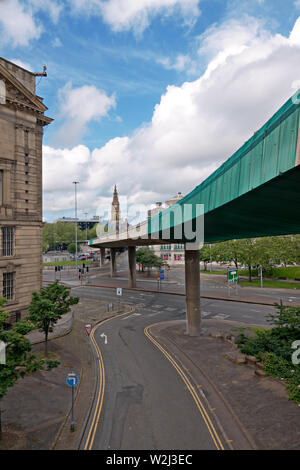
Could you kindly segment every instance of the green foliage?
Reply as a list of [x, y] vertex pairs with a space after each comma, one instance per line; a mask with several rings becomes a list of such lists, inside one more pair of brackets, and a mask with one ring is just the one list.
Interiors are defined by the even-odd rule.
[[242, 333], [239, 336], [236, 341], [241, 351], [245, 354], [255, 356], [264, 363], [265, 370], [268, 374], [280, 379], [284, 379], [286, 381], [290, 399], [300, 404], [300, 389], [298, 386], [300, 383], [300, 365], [296, 365], [292, 363], [292, 343], [300, 339], [300, 307], [282, 306], [275, 303], [276, 313], [268, 315], [268, 320], [274, 328], [260, 328], [253, 330], [255, 336], [251, 337]]
[[[43, 263], [43, 266], [72, 266], [76, 265], [76, 261], [74, 260], [70, 261], [59, 261], [47, 262]], [[94, 261], [90, 260], [77, 260], [77, 264], [79, 265], [84, 263], [86, 264], [90, 264]]]
[[281, 332], [286, 332], [287, 335], [293, 339], [295, 335], [300, 334], [300, 307], [296, 306], [286, 306], [275, 303], [277, 310], [274, 314], [268, 314], [268, 321], [273, 325]]
[[45, 334], [45, 353], [47, 356], [47, 348], [48, 334], [53, 331], [53, 327], [62, 316], [71, 310], [71, 305], [77, 304], [80, 298], [70, 296], [70, 288], [62, 285], [57, 281], [43, 288], [38, 292], [34, 292], [32, 295], [32, 300], [28, 310], [29, 310], [29, 315], [25, 318], [37, 328]]
[[67, 248], [68, 252], [71, 254], [75, 254], [76, 252], [76, 244], [74, 243], [70, 243]]
[[3, 307], [6, 303], [6, 299], [0, 298], [0, 340], [6, 344], [6, 364], [0, 364], [0, 401], [4, 396], [8, 390], [19, 378], [23, 378], [27, 374], [39, 370], [48, 370], [56, 366], [60, 363], [53, 359], [47, 359], [39, 355], [32, 354], [31, 351], [32, 347], [30, 342], [24, 335], [33, 329], [33, 325], [27, 321], [23, 320], [12, 325], [12, 328], [8, 330], [4, 328], [9, 319], [9, 313], [5, 311]]
[[142, 247], [137, 250], [136, 255], [136, 261], [138, 264], [142, 264], [143, 268], [146, 267], [150, 268], [151, 267], [155, 267], [160, 268], [163, 264], [163, 263], [162, 259], [158, 257], [147, 247]]
[[205, 244], [199, 251], [200, 257], [200, 262], [202, 261], [204, 264], [204, 269], [206, 272], [207, 268], [207, 265], [210, 260], [212, 256], [211, 250], [209, 245]]
[[[76, 234], [75, 233], [75, 223], [71, 222], [58, 222], [54, 223], [45, 223], [43, 226], [43, 250], [50, 249], [55, 249], [57, 245], [61, 246], [64, 244], [68, 245], [71, 243], [75, 243]], [[77, 238], [78, 242], [82, 242], [86, 240], [86, 230], [81, 231], [78, 225], [77, 227]], [[88, 238], [95, 238], [96, 226], [94, 228], [88, 231]]]
[[[248, 239], [232, 240], [212, 245], [212, 260], [221, 263], [226, 263], [233, 262], [237, 268], [239, 264], [247, 265], [250, 282], [252, 279], [252, 275], [257, 275], [257, 271], [253, 272], [253, 266], [262, 266], [264, 276], [270, 276], [279, 277], [283, 276], [282, 271], [280, 276], [278, 272], [285, 268], [275, 268], [275, 265], [282, 264], [291, 264], [300, 262], [300, 235], [287, 235], [289, 236], [266, 237], [254, 239]], [[291, 279], [300, 278], [300, 268], [295, 266], [295, 274]]]

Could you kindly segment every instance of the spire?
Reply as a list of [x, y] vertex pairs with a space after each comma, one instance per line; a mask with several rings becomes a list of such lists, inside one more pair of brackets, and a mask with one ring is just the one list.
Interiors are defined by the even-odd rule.
[[116, 229], [116, 233], [119, 233], [120, 212], [120, 207], [119, 202], [117, 188], [115, 184], [114, 188], [113, 199], [112, 203], [111, 218], [111, 226]]
[[114, 186], [113, 201], [113, 205], [117, 205], [115, 204], [119, 205], [118, 194], [116, 185]]

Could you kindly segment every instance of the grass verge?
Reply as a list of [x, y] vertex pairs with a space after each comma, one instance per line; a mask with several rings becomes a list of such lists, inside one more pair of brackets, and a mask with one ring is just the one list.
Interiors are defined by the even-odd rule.
[[[292, 282], [288, 282], [273, 280], [263, 280], [263, 287], [266, 288], [274, 288], [295, 289], [300, 289], [300, 283]], [[246, 287], [261, 287], [261, 285], [260, 280], [253, 280], [252, 282], [241, 280], [243, 281], [239, 281], [239, 285]]]
[[[76, 261], [56, 261], [54, 262], [45, 262], [44, 261], [43, 266], [71, 266], [76, 265]], [[77, 263], [78, 265], [82, 265], [83, 263], [88, 264], [90, 264], [94, 261], [90, 260], [78, 260]]]

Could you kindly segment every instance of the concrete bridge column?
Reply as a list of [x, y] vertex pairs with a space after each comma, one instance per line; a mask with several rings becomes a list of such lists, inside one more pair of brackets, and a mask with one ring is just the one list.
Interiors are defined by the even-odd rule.
[[104, 266], [105, 258], [105, 248], [100, 248], [100, 267], [103, 267]]
[[128, 256], [129, 276], [129, 287], [135, 288], [136, 286], [136, 248], [135, 246], [131, 246], [129, 247], [128, 248]]
[[110, 271], [111, 277], [114, 277], [116, 274], [116, 248], [111, 248], [110, 251]]
[[200, 304], [200, 259], [199, 250], [185, 250], [185, 273], [186, 305], [187, 327], [187, 334], [190, 336], [199, 336], [200, 334], [201, 315]]

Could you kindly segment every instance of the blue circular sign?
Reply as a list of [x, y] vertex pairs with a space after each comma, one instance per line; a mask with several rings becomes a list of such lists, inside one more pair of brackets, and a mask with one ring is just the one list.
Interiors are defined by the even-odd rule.
[[67, 379], [67, 384], [72, 387], [75, 387], [78, 383], [79, 380], [77, 375], [73, 373], [69, 373], [67, 377], [66, 381]]

